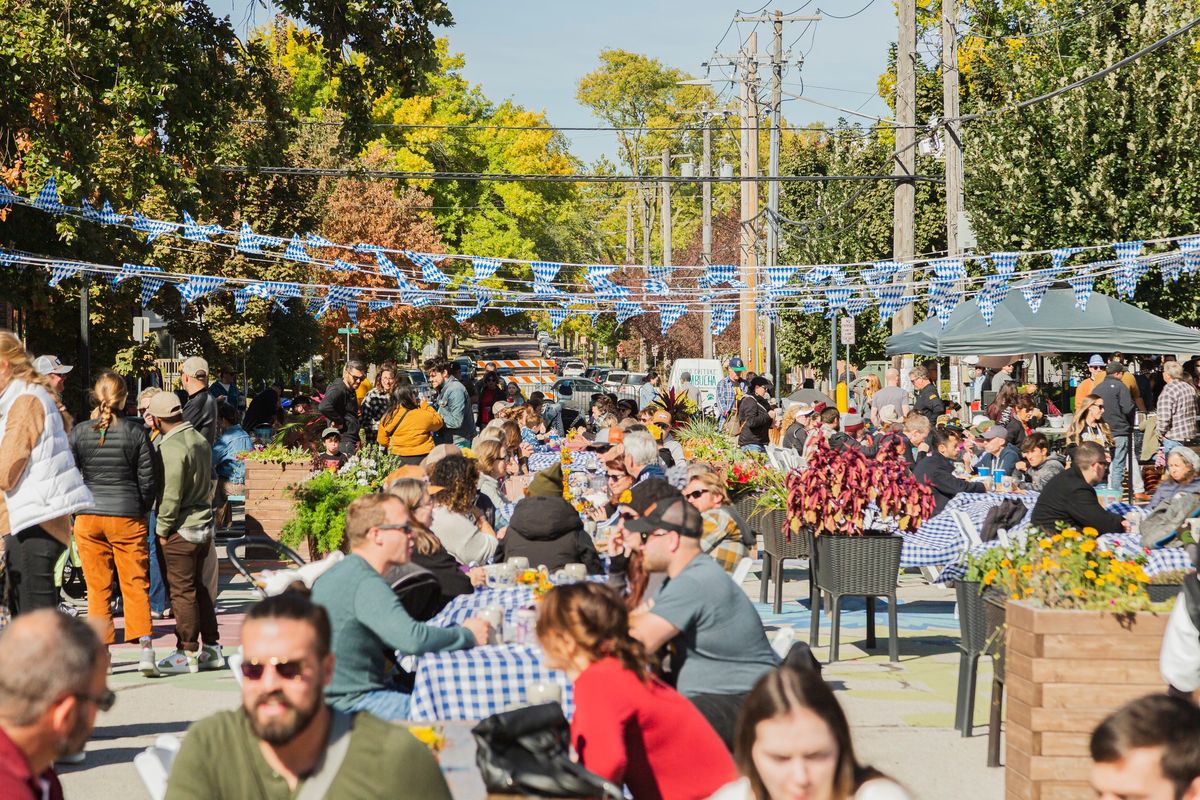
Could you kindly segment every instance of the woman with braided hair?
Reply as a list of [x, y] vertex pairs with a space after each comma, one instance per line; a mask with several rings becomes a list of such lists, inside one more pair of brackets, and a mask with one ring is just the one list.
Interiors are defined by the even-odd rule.
[[141, 641], [144, 665], [154, 667], [154, 652], [151, 645], [152, 624], [149, 597], [149, 561], [147, 515], [153, 508], [159, 488], [154, 451], [145, 428], [138, 419], [121, 416], [128, 396], [124, 378], [112, 372], [102, 372], [95, 382], [92, 393], [95, 405], [90, 421], [76, 425], [69, 437], [72, 453], [95, 502], [93, 508], [75, 518], [74, 533], [87, 587], [89, 616], [102, 620], [104, 643], [113, 644], [115, 632], [110, 604], [114, 570], [119, 581], [124, 610], [124, 635], [126, 642]]
[[565, 671], [573, 683], [575, 712], [571, 724], [571, 740], [582, 766], [616, 784], [627, 786], [633, 798], [706, 798], [737, 775], [729, 752], [697, 707], [651, 672], [643, 645], [630, 636], [628, 610], [615, 591], [599, 583], [583, 582], [555, 587], [541, 601], [536, 630], [548, 667]]

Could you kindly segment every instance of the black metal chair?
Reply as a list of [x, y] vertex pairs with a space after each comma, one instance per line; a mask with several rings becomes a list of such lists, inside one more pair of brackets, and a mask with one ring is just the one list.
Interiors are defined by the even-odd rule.
[[876, 647], [874, 611], [876, 597], [886, 597], [888, 601], [889, 637], [888, 652], [890, 661], [898, 662], [897, 583], [903, 538], [899, 536], [830, 536], [812, 537], [811, 532], [805, 532], [809, 542], [810, 564], [810, 600], [811, 604], [810, 645], [818, 646], [822, 590], [830, 595], [832, 606], [832, 623], [830, 647], [830, 663], [837, 662], [839, 653], [841, 601], [844, 596], [863, 596], [866, 601], [866, 648]]
[[984, 610], [989, 641], [989, 651], [993, 656], [993, 676], [988, 729], [987, 766], [991, 767], [1000, 767], [1000, 744], [1005, 677], [1005, 665], [1006, 649], [1005, 645], [1006, 611], [1002, 603], [986, 602]]
[[973, 735], [974, 710], [977, 692], [977, 675], [980, 656], [995, 656], [995, 646], [989, 647], [989, 634], [985, 613], [985, 601], [979, 592], [980, 584], [976, 582], [957, 581], [955, 586], [961, 637], [959, 643], [960, 655], [956, 702], [955, 729], [961, 731], [963, 738]]

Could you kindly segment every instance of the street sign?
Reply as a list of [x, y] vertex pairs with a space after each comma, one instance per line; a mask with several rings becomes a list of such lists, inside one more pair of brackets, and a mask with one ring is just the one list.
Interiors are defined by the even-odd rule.
[[361, 331], [356, 327], [352, 328], [339, 328], [337, 332], [340, 334], [357, 334]]
[[150, 328], [150, 317], [140, 316], [133, 318], [133, 326], [132, 330], [133, 340], [138, 343], [144, 343], [149, 336]]
[[851, 317], [843, 317], [840, 321], [840, 341], [842, 345], [855, 345], [855, 320]]

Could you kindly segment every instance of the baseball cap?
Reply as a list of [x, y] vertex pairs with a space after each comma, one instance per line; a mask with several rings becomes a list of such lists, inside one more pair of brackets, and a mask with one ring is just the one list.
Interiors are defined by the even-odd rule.
[[735, 356], [728, 361], [728, 368], [738, 372], [745, 371], [746, 367], [743, 361], [740, 357]]
[[844, 431], [849, 433], [861, 430], [865, 425], [863, 417], [856, 413], [847, 413], [841, 415], [841, 424]]
[[888, 404], [879, 409], [879, 419], [882, 424], [888, 425], [900, 423], [903, 419], [900, 411], [895, 404]]
[[1093, 354], [1089, 359], [1087, 363], [1087, 367], [1097, 367], [1102, 368], [1106, 366], [1106, 362], [1102, 356], [1098, 354]]
[[634, 485], [629, 491], [630, 499], [622, 504], [632, 509], [640, 515], [644, 515], [657, 502], [674, 498], [682, 498], [682, 493], [663, 478], [650, 478]]
[[700, 512], [682, 497], [661, 499], [649, 507], [644, 515], [639, 518], [625, 521], [625, 529], [635, 532], [642, 533], [665, 530], [698, 539], [702, 534], [703, 520]]
[[658, 410], [652, 415], [651, 422], [657, 425], [669, 427], [674, 423], [670, 412], [663, 410]]
[[1004, 426], [996, 424], [981, 433], [982, 438], [986, 440], [993, 439], [1003, 439], [1007, 437], [1007, 430]]
[[1106, 367], [1106, 372], [1109, 374], [1118, 374], [1126, 371], [1125, 365], [1118, 361], [1110, 362]]
[[625, 433], [623, 429], [614, 426], [602, 430], [597, 433], [588, 446], [589, 450], [602, 450], [614, 445], [623, 443]]
[[185, 360], [181, 367], [181, 373], [190, 377], [196, 377], [202, 374], [206, 377], [209, 373], [209, 367], [207, 361], [202, 357], [196, 355]]
[[181, 406], [178, 397], [172, 392], [164, 391], [154, 395], [149, 402], [147, 410], [150, 415], [157, 418], [169, 420], [181, 416]]
[[61, 375], [69, 372], [73, 369], [73, 365], [64, 365], [57, 356], [51, 355], [45, 355], [37, 358], [34, 362], [34, 368], [36, 372], [42, 375], [57, 374]]
[[335, 427], [330, 426], [323, 430], [321, 434], [322, 441], [330, 436], [336, 436], [340, 437], [340, 431]]

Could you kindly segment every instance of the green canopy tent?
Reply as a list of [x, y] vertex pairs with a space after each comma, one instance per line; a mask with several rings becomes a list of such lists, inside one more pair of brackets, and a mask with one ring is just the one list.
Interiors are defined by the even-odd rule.
[[990, 326], [985, 323], [975, 299], [965, 300], [957, 305], [944, 329], [932, 318], [888, 338], [886, 344], [888, 355], [912, 354], [926, 356], [1007, 355], [1025, 353], [1087, 353], [1119, 351], [1131, 353], [1200, 353], [1200, 330], [1173, 323], [1129, 304], [1098, 293], [1091, 294], [1085, 310], [1076, 309], [1073, 291], [1069, 288], [1048, 289], [1037, 313], [1033, 313], [1019, 290], [1015, 287], [997, 307]]

